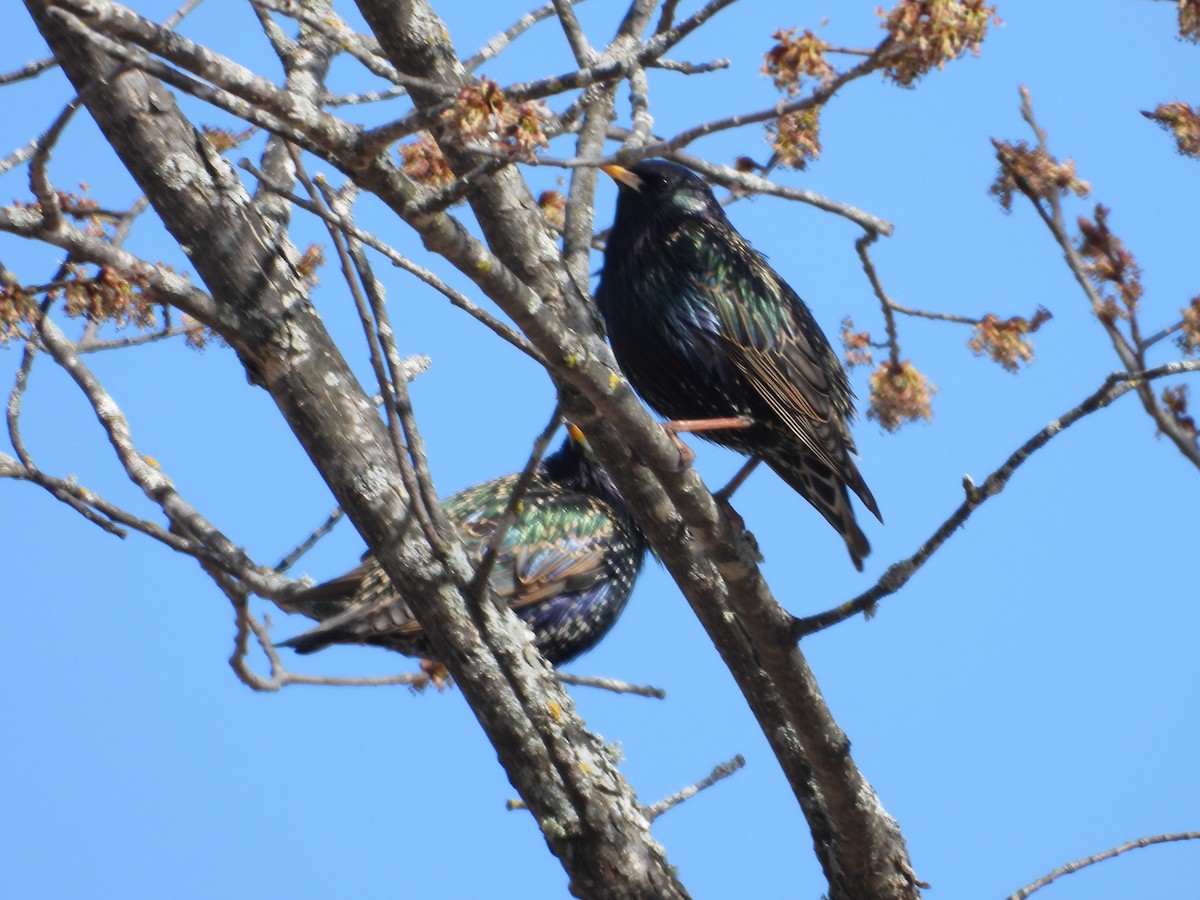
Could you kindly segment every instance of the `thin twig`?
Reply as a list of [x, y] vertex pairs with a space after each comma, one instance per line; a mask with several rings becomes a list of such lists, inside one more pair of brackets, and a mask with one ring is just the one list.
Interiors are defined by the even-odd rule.
[[83, 362], [71, 343], [47, 315], [40, 315], [36, 323], [42, 345], [51, 356], [76, 383], [92, 407], [129, 479], [154, 503], [159, 506], [171, 522], [203, 549], [194, 550], [193, 555], [211, 562], [248, 584], [255, 592], [268, 597], [278, 593], [285, 583], [278, 575], [253, 563], [244, 552], [206, 519], [178, 493], [170, 479], [138, 451], [126, 420], [118, 405]]
[[1025, 442], [978, 487], [968, 475], [963, 481], [966, 497], [960, 505], [910, 557], [892, 564], [874, 586], [846, 603], [816, 615], [793, 619], [790, 632], [793, 639], [800, 639], [840, 623], [860, 613], [870, 615], [880, 599], [898, 592], [956, 530], [962, 527], [973, 512], [989, 498], [1002, 492], [1017, 469], [1035, 452], [1079, 420], [1105, 407], [1141, 383], [1168, 376], [1200, 371], [1200, 361], [1178, 361], [1141, 372], [1115, 372], [1109, 375], [1099, 389], [1065, 414], [1055, 419]]
[[[1122, 365], [1132, 373], [1144, 369], [1145, 344], [1138, 341], [1139, 329], [1130, 326], [1133, 342], [1122, 333], [1114, 320], [1103, 314], [1104, 299], [1090, 276], [1077, 248], [1067, 232], [1060, 199], [1056, 191], [1039, 192], [1023, 178], [1009, 151], [999, 141], [993, 141], [1001, 166], [1032, 204], [1062, 250], [1065, 261], [1088, 300], [1094, 313], [1104, 328]], [[1200, 469], [1200, 449], [1193, 436], [1180, 428], [1171, 416], [1159, 403], [1146, 382], [1140, 382], [1135, 386], [1143, 407], [1161, 433], [1165, 434], [1188, 461]], [[1021, 114], [1036, 136], [1040, 150], [1050, 156], [1047, 135], [1034, 116], [1030, 91], [1021, 86]], [[1131, 323], [1136, 319], [1136, 310], [1129, 310]]]
[[512, 345], [540, 363], [541, 356], [527, 339], [513, 328], [495, 318], [439, 278], [431, 271], [413, 262], [392, 247], [333, 212], [272, 183], [260, 170], [247, 160], [241, 160], [239, 165], [256, 176], [267, 189], [287, 198], [290, 202], [335, 226], [347, 235], [361, 242], [387, 257], [394, 265], [407, 271], [446, 297], [452, 304], [470, 315]]
[[878, 237], [878, 232], [869, 231], [855, 240], [855, 247], [861, 261], [863, 269], [881, 306], [884, 317], [891, 364], [895, 369], [900, 367], [900, 351], [895, 318], [893, 312], [894, 306], [891, 300], [885, 292], [869, 253], [869, 247]]
[[971, 325], [978, 325], [982, 323], [983, 319], [942, 312], [934, 312], [906, 307], [888, 298], [888, 305], [892, 311], [903, 315], [931, 320]]
[[745, 766], [745, 759], [743, 755], [739, 754], [731, 759], [716, 766], [708, 776], [700, 781], [679, 791], [672, 795], [651, 805], [643, 807], [643, 813], [649, 822], [655, 821], [659, 816], [689, 799], [701, 791], [710, 787], [730, 776]]
[[1067, 863], [1010, 895], [1008, 900], [1024, 900], [1038, 890], [1064, 875], [1071, 874], [1089, 866], [1115, 857], [1129, 851], [1160, 843], [1200, 839], [1200, 831], [1191, 831], [1142, 837], [1102, 852]]
[[38, 200], [44, 226], [49, 231], [58, 231], [62, 226], [62, 213], [57, 193], [53, 188], [46, 170], [51, 151], [66, 126], [78, 108], [78, 100], [67, 104], [39, 139], [30, 164], [29, 174], [31, 191]]
[[58, 65], [57, 60], [51, 56], [42, 59], [29, 62], [19, 69], [5, 73], [0, 73], [0, 87], [13, 83], [35, 77], [45, 71]]
[[666, 59], [660, 59], [646, 66], [649, 68], [655, 68], [687, 75], [707, 74], [711, 72], [729, 68], [733, 62], [727, 58], [719, 58], [705, 63], [696, 63]]
[[[206, 569], [229, 598], [235, 610], [236, 633], [234, 649], [229, 659], [230, 666], [241, 681], [253, 690], [264, 692], [275, 692], [294, 684], [349, 687], [407, 685], [418, 691], [423, 690], [432, 681], [427, 673], [406, 673], [392, 676], [348, 677], [317, 676], [291, 672], [283, 664], [271, 640], [267, 628], [255, 618], [249, 609], [248, 598], [243, 587], [220, 570]], [[267, 658], [270, 669], [269, 677], [262, 677], [249, 666], [250, 635], [254, 636]]]
[[[555, 5], [551, 2], [523, 16], [514, 24], [488, 41], [476, 54], [463, 61], [462, 65], [469, 71], [473, 71], [484, 63], [496, 57], [518, 37], [535, 24], [553, 15], [555, 11]], [[575, 0], [577, 4], [585, 0]]]
[[853, 222], [867, 231], [874, 231], [890, 237], [895, 229], [892, 223], [848, 204], [833, 200], [811, 191], [784, 186], [752, 173], [739, 172], [732, 167], [710, 163], [702, 158], [679, 152], [670, 154], [670, 158], [696, 171], [731, 190], [778, 197], [782, 199], [797, 201], [840, 216]]
[[517, 511], [530, 485], [552, 437], [561, 422], [560, 407], [556, 404], [546, 426], [535, 441], [527, 462], [514, 485], [505, 508], [489, 538], [466, 593], [470, 596], [482, 597], [500, 548], [509, 528], [516, 519]]
[[[387, 369], [386, 375], [381, 366], [377, 374], [382, 392], [388, 401], [386, 407], [389, 427], [402, 479], [409, 494], [410, 508], [435, 554], [443, 560], [449, 553], [448, 539], [454, 530], [445, 516], [433, 485], [422, 438], [417, 427], [411, 404], [403, 362], [398, 350], [384, 299], [382, 286], [375, 277], [361, 242], [346, 235], [344, 242], [358, 282], [347, 272], [347, 282], [365, 319], [374, 361], [377, 344]], [[352, 195], [350, 191], [335, 192], [324, 184], [321, 192], [329, 209], [343, 219], [349, 219]], [[307, 180], [298, 151], [293, 157], [299, 174]], [[358, 289], [359, 284], [369, 304], [369, 316], [363, 307]], [[331, 233], [339, 247], [343, 241], [342, 233], [332, 228]]]
[[666, 693], [664, 689], [651, 686], [633, 684], [618, 680], [600, 677], [576, 675], [557, 671], [556, 678], [562, 683], [571, 685], [592, 687], [620, 694], [631, 694], [656, 699], [666, 699]]
[[319, 540], [329, 533], [333, 528], [344, 516], [344, 511], [339, 507], [335, 507], [326, 518], [324, 522], [316, 528], [290, 552], [284, 555], [274, 568], [276, 572], [284, 573], [294, 566], [299, 559], [313, 548]]

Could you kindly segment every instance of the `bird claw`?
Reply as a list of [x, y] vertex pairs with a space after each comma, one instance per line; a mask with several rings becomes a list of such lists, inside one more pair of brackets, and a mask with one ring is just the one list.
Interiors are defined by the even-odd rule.
[[679, 460], [675, 471], [681, 471], [688, 467], [695, 460], [695, 452], [687, 445], [682, 440], [675, 431], [669, 430], [665, 424], [664, 426], [676, 449], [679, 455]]
[[727, 498], [722, 496], [719, 492], [713, 496], [733, 530], [736, 540], [741, 544], [743, 549], [758, 563], [764, 562], [765, 558], [761, 552], [755, 535], [747, 529], [743, 517], [730, 503]]

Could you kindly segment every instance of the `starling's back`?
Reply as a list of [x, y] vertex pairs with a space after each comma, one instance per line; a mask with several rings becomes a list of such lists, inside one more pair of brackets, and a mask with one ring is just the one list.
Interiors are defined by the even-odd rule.
[[[608, 478], [570, 439], [561, 450], [544, 461], [522, 499], [518, 514], [503, 536], [489, 579], [490, 586], [533, 631], [535, 644], [552, 664], [562, 664], [591, 648], [612, 628], [627, 602], [645, 556], [646, 542]], [[290, 607], [325, 619], [320, 626], [282, 643], [304, 654], [335, 643], [361, 643], [387, 647], [409, 655], [430, 657], [433, 651], [403, 598], [370, 554], [358, 568], [337, 579], [304, 591], [289, 602]], [[469, 488], [444, 500], [445, 511], [457, 528], [470, 558], [478, 562], [506, 509], [518, 477], [514, 474]]]
[[616, 218], [609, 236], [597, 299], [616, 358], [635, 388], [654, 409], [671, 420], [747, 416], [755, 422], [750, 428], [699, 432], [705, 438], [763, 460], [822, 513], [842, 535], [858, 569], [870, 546], [855, 520], [846, 489], [851, 488], [878, 518], [878, 508], [851, 456], [855, 449], [847, 424], [853, 416], [853, 394], [840, 361], [805, 304], [733, 227], [707, 185], [687, 168], [654, 159], [625, 170], [610, 166], [620, 188]]

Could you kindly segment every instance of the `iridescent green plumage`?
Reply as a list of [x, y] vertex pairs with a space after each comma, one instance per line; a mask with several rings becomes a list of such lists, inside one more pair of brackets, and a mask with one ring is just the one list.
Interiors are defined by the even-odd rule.
[[607, 167], [620, 186], [616, 218], [607, 242], [604, 267], [596, 296], [616, 358], [639, 394], [656, 410], [673, 421], [741, 416], [753, 422], [748, 428], [698, 432], [702, 437], [763, 460], [822, 513], [843, 537], [857, 568], [870, 550], [868, 541], [855, 520], [846, 489], [851, 489], [878, 518], [878, 508], [853, 460], [854, 444], [847, 425], [853, 416], [853, 394], [840, 361], [806, 305], [734, 228], [708, 186], [689, 169], [661, 160], [649, 160], [629, 168]]
[[[608, 632], [625, 607], [645, 556], [646, 542], [610, 480], [578, 442], [568, 439], [560, 450], [542, 462], [522, 499], [516, 516], [501, 541], [488, 581], [493, 591], [533, 630], [535, 644], [551, 663], [561, 664], [591, 648]], [[288, 602], [288, 607], [323, 620], [322, 625], [282, 643], [305, 654], [335, 643], [361, 643], [386, 647], [409, 655], [429, 657], [432, 653], [419, 624], [376, 560], [368, 555], [360, 566], [341, 577], [298, 594]], [[458, 530], [470, 558], [480, 560], [508, 505], [519, 475], [513, 474], [469, 488], [446, 499], [442, 506]]]

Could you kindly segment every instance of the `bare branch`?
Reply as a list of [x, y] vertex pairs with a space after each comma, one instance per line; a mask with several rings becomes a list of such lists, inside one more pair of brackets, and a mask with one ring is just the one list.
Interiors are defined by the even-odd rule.
[[341, 231], [384, 255], [396, 266], [403, 269], [443, 294], [452, 304], [466, 312], [506, 341], [539, 362], [543, 361], [539, 353], [525, 337], [472, 302], [465, 295], [449, 286], [428, 269], [413, 262], [386, 243], [330, 210], [291, 193], [288, 189], [274, 184], [259, 170], [247, 161], [242, 161], [241, 166], [256, 176], [267, 189], [277, 192], [299, 207], [319, 217]]
[[339, 507], [335, 507], [326, 518], [324, 522], [316, 528], [292, 550], [287, 553], [274, 568], [277, 572], [283, 573], [290, 569], [305, 554], [314, 547], [319, 540], [329, 533], [332, 529], [344, 516], [344, 511]]
[[592, 687], [620, 694], [632, 694], [657, 699], [666, 699], [666, 694], [665, 690], [651, 686], [637, 685], [622, 681], [607, 678], [569, 674], [558, 670], [555, 677], [562, 683], [577, 686]]
[[0, 73], [0, 86], [6, 85], [35, 77], [45, 71], [57, 66], [57, 62], [52, 56], [27, 63], [19, 69], [5, 73]]
[[[518, 37], [535, 24], [555, 14], [555, 6], [552, 1], [533, 11], [527, 13], [506, 30], [496, 35], [475, 54], [462, 62], [465, 69], [474, 70], [484, 63], [496, 57]], [[575, 0], [577, 4], [584, 0]]]
[[1076, 872], [1091, 865], [1113, 858], [1126, 852], [1160, 843], [1200, 839], [1200, 831], [1191, 831], [1142, 837], [1094, 855], [1076, 860], [1056, 869], [1010, 895], [1008, 900], [1023, 900], [1060, 877]]
[[900, 351], [895, 319], [893, 312], [894, 304], [885, 292], [869, 253], [869, 246], [879, 237], [877, 232], [869, 231], [855, 240], [855, 247], [861, 261], [863, 269], [880, 304], [884, 317], [891, 365], [900, 366]]
[[689, 799], [704, 790], [727, 778], [745, 766], [745, 758], [741, 753], [729, 760], [716, 766], [710, 774], [700, 781], [683, 789], [672, 795], [644, 808], [644, 812], [648, 820], [654, 822], [659, 816]]
[[1140, 372], [1114, 372], [1107, 377], [1101, 387], [1072, 409], [1055, 419], [1025, 442], [978, 487], [968, 475], [963, 480], [966, 497], [960, 505], [910, 557], [892, 564], [874, 586], [854, 599], [823, 613], [793, 620], [790, 630], [795, 639], [799, 639], [830, 627], [861, 613], [871, 615], [879, 600], [897, 592], [928, 560], [952, 534], [964, 525], [973, 512], [989, 498], [1002, 492], [1017, 469], [1035, 452], [1079, 420], [1105, 407], [1140, 384], [1164, 377], [1200, 371], [1200, 361], [1178, 361]]
[[73, 379], [87, 398], [128, 476], [167, 516], [171, 521], [206, 549], [205, 557], [218, 563], [225, 572], [232, 573], [266, 597], [282, 587], [279, 576], [254, 564], [242, 551], [184, 500], [167, 477], [137, 450], [127, 423], [118, 406], [82, 361], [74, 348], [54, 323], [43, 314], [37, 322], [37, 329], [46, 350]]

